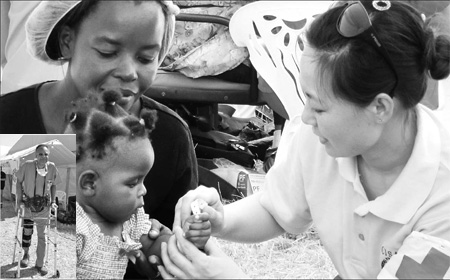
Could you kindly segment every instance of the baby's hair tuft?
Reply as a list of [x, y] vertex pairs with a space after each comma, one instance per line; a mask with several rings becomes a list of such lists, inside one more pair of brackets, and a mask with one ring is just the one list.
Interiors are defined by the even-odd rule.
[[124, 137], [130, 141], [141, 138], [149, 139], [149, 134], [155, 127], [157, 119], [157, 114], [155, 110], [143, 109], [141, 114], [140, 119], [127, 112], [116, 103], [123, 97], [120, 92], [113, 90], [107, 90], [102, 93], [100, 98], [94, 93], [88, 94], [88, 96], [74, 103], [73, 110], [68, 114], [70, 122], [70, 127], [77, 136], [77, 151], [76, 156], [77, 162], [85, 158], [98, 159], [102, 159], [110, 151], [115, 151], [114, 140], [119, 137]]

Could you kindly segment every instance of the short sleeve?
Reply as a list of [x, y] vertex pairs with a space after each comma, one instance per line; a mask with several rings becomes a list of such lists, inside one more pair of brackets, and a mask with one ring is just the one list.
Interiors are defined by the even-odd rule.
[[94, 250], [96, 250], [96, 245], [100, 236], [100, 230], [98, 226], [93, 224], [89, 218], [80, 205], [76, 202], [76, 215], [77, 219], [76, 224], [76, 245], [77, 263], [81, 263], [87, 261], [94, 254]]
[[60, 177], [59, 172], [55, 165], [53, 163], [52, 165], [54, 169], [53, 179], [54, 183], [52, 184], [57, 185], [61, 183], [62, 183], [62, 181]]
[[82, 234], [77, 232], [76, 237], [76, 250], [77, 262], [80, 262], [82, 257], [83, 249], [85, 246], [85, 236]]
[[17, 180], [19, 183], [23, 183], [24, 179], [25, 171], [26, 167], [26, 163], [22, 165], [16, 173], [15, 175], [17, 179]]
[[394, 278], [403, 279], [450, 279], [450, 242], [441, 238], [433, 236], [417, 231], [413, 231], [404, 241], [397, 254], [393, 256], [381, 271], [377, 278], [380, 279], [390, 279]]
[[[274, 165], [270, 169], [266, 176], [264, 187], [264, 191], [261, 198], [261, 204], [275, 219], [280, 226], [286, 231], [290, 233], [301, 233], [308, 229], [312, 222], [308, 204], [306, 199], [302, 169], [301, 155], [302, 151], [302, 142], [301, 135], [302, 125], [299, 123], [290, 123], [285, 129], [284, 133], [281, 139]], [[302, 121], [298, 119], [292, 121]]]

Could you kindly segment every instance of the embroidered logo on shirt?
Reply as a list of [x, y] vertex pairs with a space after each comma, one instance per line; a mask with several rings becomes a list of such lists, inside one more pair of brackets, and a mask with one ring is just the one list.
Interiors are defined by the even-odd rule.
[[381, 268], [383, 268], [385, 265], [391, 258], [393, 256], [398, 253], [397, 252], [397, 251], [394, 252], [388, 249], [384, 246], [382, 246], [381, 249], [381, 255], [383, 260], [382, 260], [381, 264]]

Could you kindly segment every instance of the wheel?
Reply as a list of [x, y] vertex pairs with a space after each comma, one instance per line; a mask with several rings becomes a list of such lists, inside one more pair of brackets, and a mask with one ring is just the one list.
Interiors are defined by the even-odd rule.
[[17, 276], [17, 272], [16, 272], [13, 274], [13, 278], [19, 278]]
[[60, 274], [59, 270], [56, 270], [56, 278], [60, 278]]

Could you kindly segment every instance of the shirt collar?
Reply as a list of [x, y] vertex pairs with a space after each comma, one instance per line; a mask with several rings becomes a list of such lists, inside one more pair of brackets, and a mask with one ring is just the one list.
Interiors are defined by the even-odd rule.
[[[360, 206], [355, 209], [355, 213], [362, 216], [369, 212], [383, 219], [398, 223], [405, 224], [411, 219], [418, 209], [423, 203], [430, 193], [438, 171], [440, 162], [439, 161], [441, 150], [441, 138], [439, 129], [433, 121], [431, 116], [420, 106], [418, 106], [417, 115], [417, 133], [412, 153], [407, 163], [397, 179], [394, 183], [384, 195], [380, 196], [374, 200]], [[343, 177], [348, 176], [348, 171], [343, 166]]]
[[[38, 159], [34, 159], [36, 169], [43, 169], [41, 168], [39, 168], [38, 165]], [[49, 168], [48, 167], [49, 161], [47, 161], [44, 166], [43, 168], [45, 169]]]

